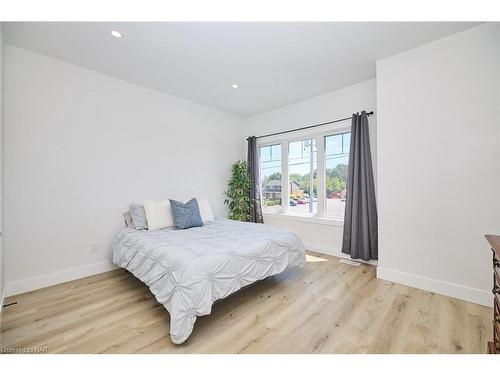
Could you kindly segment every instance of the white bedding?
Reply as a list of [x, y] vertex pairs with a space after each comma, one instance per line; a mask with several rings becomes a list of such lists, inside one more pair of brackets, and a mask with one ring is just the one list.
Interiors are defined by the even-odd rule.
[[185, 341], [190, 335], [197, 317], [210, 314], [212, 305], [215, 301], [226, 297], [251, 283], [282, 272], [289, 266], [297, 266], [301, 267], [305, 265], [305, 253], [303, 244], [297, 236], [287, 230], [263, 224], [246, 223], [228, 220], [217, 220], [202, 227], [183, 230], [165, 230], [139, 231], [129, 228], [123, 230], [114, 237], [112, 245], [114, 263], [119, 266], [125, 268], [150, 287], [159, 303], [163, 304], [170, 314], [170, 335], [173, 343], [179, 344]]

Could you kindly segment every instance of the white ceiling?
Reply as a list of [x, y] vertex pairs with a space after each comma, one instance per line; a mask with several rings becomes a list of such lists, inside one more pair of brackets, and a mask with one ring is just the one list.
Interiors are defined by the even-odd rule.
[[[391, 23], [387, 22], [373, 23], [195, 23], [88, 23], [16, 22], [6, 24], [6, 42], [27, 49], [211, 107], [245, 117], [298, 101], [375, 77], [375, 61], [471, 27], [478, 23]], [[112, 38], [110, 30], [119, 30], [124, 36], [120, 39]], [[238, 83], [239, 89], [230, 88], [233, 83]]]

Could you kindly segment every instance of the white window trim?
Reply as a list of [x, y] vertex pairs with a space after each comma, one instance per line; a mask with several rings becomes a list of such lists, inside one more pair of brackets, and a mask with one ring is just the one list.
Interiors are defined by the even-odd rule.
[[[307, 222], [326, 225], [343, 226], [344, 221], [326, 215], [325, 160], [325, 137], [328, 136], [350, 132], [352, 126], [341, 123], [322, 130], [313, 129], [301, 131], [297, 131], [293, 137], [284, 135], [271, 136], [257, 141], [257, 148], [281, 144], [281, 164], [282, 186], [281, 199], [282, 203], [280, 213], [275, 213], [263, 212], [264, 217], [281, 218], [293, 221]], [[303, 140], [305, 139], [315, 139], [317, 154], [317, 176], [318, 180], [317, 199], [317, 212], [312, 215], [299, 215], [290, 213], [288, 201], [289, 193], [289, 162], [288, 157], [289, 143]]]
[[269, 213], [263, 212], [264, 219], [268, 218], [275, 219], [280, 219], [297, 222], [301, 222], [312, 223], [316, 224], [333, 226], [344, 227], [344, 221], [330, 217], [322, 217], [301, 215], [286, 213], [288, 214], [278, 213]]

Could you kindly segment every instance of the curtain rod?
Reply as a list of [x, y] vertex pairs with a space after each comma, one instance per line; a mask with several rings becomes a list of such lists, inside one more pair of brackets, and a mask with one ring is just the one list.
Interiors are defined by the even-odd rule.
[[[256, 136], [256, 139], [278, 135], [284, 134], [297, 131], [308, 129], [325, 125], [331, 124], [348, 120], [352, 119], [352, 115], [348, 117], [331, 121], [313, 125], [302, 127], [284, 131], [258, 136]], [[372, 111], [368, 112], [367, 111], [367, 116], [373, 115], [375, 113]]]

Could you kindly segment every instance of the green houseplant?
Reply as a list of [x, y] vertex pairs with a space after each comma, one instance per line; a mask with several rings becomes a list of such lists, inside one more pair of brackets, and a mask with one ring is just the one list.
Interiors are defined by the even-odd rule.
[[225, 193], [226, 197], [225, 202], [229, 208], [228, 218], [233, 220], [244, 221], [251, 221], [251, 212], [253, 207], [253, 203], [250, 197], [251, 182], [251, 178], [247, 161], [239, 160], [232, 164], [232, 174], [228, 182], [228, 188]]

